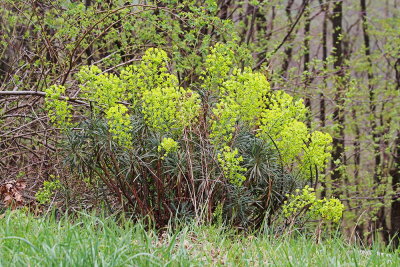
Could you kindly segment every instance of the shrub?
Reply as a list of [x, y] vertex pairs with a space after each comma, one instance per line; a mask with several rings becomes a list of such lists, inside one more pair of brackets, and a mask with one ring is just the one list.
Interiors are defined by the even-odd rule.
[[81, 97], [90, 102], [90, 108], [70, 114], [64, 98], [56, 97], [49, 96], [46, 104], [51, 116], [57, 118], [74, 118], [56, 121], [61, 124], [65, 120], [65, 139], [63, 146], [67, 161], [73, 170], [83, 177], [100, 180], [115, 194], [121, 205], [138, 216], [149, 215], [161, 226], [173, 217], [192, 216], [199, 220], [211, 220], [216, 207], [222, 208], [222, 216], [226, 221], [242, 227], [259, 227], [266, 218], [269, 223], [272, 217], [281, 206], [285, 198], [285, 194], [306, 183], [315, 172], [323, 168], [329, 156], [331, 136], [317, 131], [311, 132], [304, 123], [306, 109], [301, 99], [295, 100], [283, 91], [272, 91], [266, 77], [247, 68], [239, 69], [233, 59], [234, 51], [230, 47], [219, 44], [212, 48], [204, 63], [201, 78], [185, 88], [180, 85], [165, 51], [154, 48], [147, 50], [140, 63], [126, 68], [118, 75], [103, 73], [95, 66], [85, 67], [76, 75], [81, 84]]

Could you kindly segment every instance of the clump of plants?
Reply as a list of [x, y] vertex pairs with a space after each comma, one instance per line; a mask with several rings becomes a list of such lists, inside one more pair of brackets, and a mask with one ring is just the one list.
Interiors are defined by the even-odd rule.
[[69, 89], [56, 85], [47, 90], [46, 103], [50, 118], [59, 127], [63, 129], [64, 138], [63, 147], [69, 167], [78, 175], [102, 182], [113, 193], [125, 210], [139, 216], [150, 216], [161, 226], [176, 217], [192, 217], [200, 220], [212, 220], [214, 210], [218, 207], [225, 222], [244, 227], [258, 227], [265, 222], [270, 223], [274, 215], [282, 206], [287, 194], [310, 181], [324, 168], [330, 153], [332, 140], [329, 134], [310, 130], [304, 123], [307, 111], [301, 99], [295, 99], [282, 91], [272, 91], [266, 76], [246, 67], [242, 68], [235, 62], [233, 46], [218, 44], [209, 50], [198, 79], [184, 87], [174, 73], [173, 65], [165, 51], [155, 48], [148, 49], [138, 64], [131, 65], [117, 73], [105, 73], [96, 66], [84, 66], [76, 76], [80, 84], [79, 97], [88, 103], [86, 107], [78, 109], [71, 108], [67, 97], [60, 97]]
[[57, 190], [61, 188], [61, 185], [60, 180], [56, 179], [53, 175], [50, 176], [54, 180], [45, 181], [43, 182], [43, 186], [39, 189], [35, 195], [36, 200], [41, 204], [47, 204], [51, 202], [52, 198]]
[[307, 185], [302, 189], [296, 189], [294, 194], [287, 195], [288, 199], [284, 202], [283, 211], [285, 217], [289, 218], [293, 221], [297, 217], [302, 215], [306, 215], [313, 219], [323, 220], [324, 221], [336, 223], [341, 219], [344, 209], [344, 205], [338, 199], [334, 198], [328, 198], [318, 199], [315, 192], [315, 189], [310, 187]]
[[321, 199], [317, 197], [315, 189], [306, 185], [304, 188], [295, 190], [294, 194], [287, 194], [287, 200], [284, 201], [283, 212], [289, 231], [294, 226], [299, 226], [303, 225], [309, 220], [313, 220], [318, 222], [316, 229], [316, 237], [318, 242], [321, 234], [322, 226], [325, 224], [337, 225], [342, 217], [345, 208], [339, 199], [333, 198], [327, 198], [325, 197]]

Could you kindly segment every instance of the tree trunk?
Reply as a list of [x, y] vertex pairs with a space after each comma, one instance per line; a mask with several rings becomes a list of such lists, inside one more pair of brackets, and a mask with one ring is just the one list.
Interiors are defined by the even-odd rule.
[[[304, 51], [305, 49], [304, 56], [303, 68], [304, 78], [304, 83], [305, 91], [306, 93], [308, 87], [311, 82], [309, 70], [310, 54], [310, 41], [309, 43], [310, 31], [311, 21], [310, 17], [309, 2], [308, 0], [303, 0], [303, 4], [305, 9], [305, 14], [304, 35]], [[311, 105], [311, 100], [310, 96], [311, 92], [307, 92], [305, 98], [305, 105], [311, 114], [312, 114]], [[311, 119], [310, 115], [307, 120], [307, 124], [310, 129], [311, 127]]]
[[391, 232], [390, 232], [393, 245], [396, 249], [400, 243], [400, 236], [399, 238], [400, 230], [400, 199], [396, 196], [396, 192], [400, 189], [400, 131], [399, 131], [395, 143], [395, 147], [394, 166], [389, 173], [392, 177], [392, 189], [395, 194], [392, 200], [391, 207]]
[[[395, 196], [392, 200], [391, 207], [391, 237], [393, 240], [393, 245], [397, 248], [400, 244], [400, 198]], [[393, 167], [390, 171], [390, 175], [392, 176], [392, 190], [396, 193], [400, 188], [400, 130], [398, 130], [394, 144], [395, 148]], [[396, 80], [396, 89], [400, 91], [400, 58], [398, 58], [394, 66], [395, 70]]]
[[335, 107], [333, 113], [333, 121], [336, 127], [333, 137], [332, 164], [331, 163], [332, 175], [331, 177], [333, 185], [336, 190], [334, 190], [334, 196], [339, 197], [340, 194], [338, 190], [342, 174], [339, 168], [344, 161], [345, 144], [344, 139], [345, 136], [344, 131], [345, 115], [344, 117], [345, 90], [344, 75], [343, 60], [342, 37], [342, 24], [343, 10], [342, 12], [343, 1], [338, 1], [334, 3], [332, 19], [331, 17], [333, 31], [332, 38], [333, 44], [334, 68], [336, 72], [336, 77], [335, 81], [336, 91], [334, 98]]
[[[321, 7], [321, 11], [323, 11], [324, 15], [322, 27], [322, 54], [323, 68], [324, 72], [326, 71], [327, 67], [328, 49], [327, 51], [327, 29], [328, 13], [327, 15], [329, 2], [325, 3], [324, 4], [323, 0], [319, 0], [320, 5]], [[326, 114], [325, 97], [323, 92], [321, 91], [319, 95], [319, 100], [320, 120], [320, 124], [321, 128], [324, 128], [326, 124]], [[322, 180], [321, 185], [322, 187], [321, 196], [323, 199], [326, 195], [326, 182]], [[324, 80], [324, 88], [327, 88], [327, 83], [325, 77]], [[325, 170], [322, 172], [324, 173], [327, 171]]]

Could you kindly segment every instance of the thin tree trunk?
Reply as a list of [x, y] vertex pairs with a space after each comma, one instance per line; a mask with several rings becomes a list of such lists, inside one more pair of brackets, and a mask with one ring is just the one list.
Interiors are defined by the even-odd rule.
[[[400, 236], [399, 238], [400, 232], [400, 199], [397, 197], [393, 197], [391, 205], [391, 232], [390, 232], [393, 245], [396, 249], [400, 244]], [[392, 176], [392, 189], [396, 194], [400, 188], [400, 132], [399, 130], [395, 143], [395, 148], [394, 165], [389, 174]]]
[[[327, 44], [327, 35], [328, 7], [329, 3], [324, 3], [323, 0], [319, 0], [320, 6], [321, 4], [321, 9], [324, 13], [324, 15], [322, 27], [322, 57], [324, 73], [326, 71], [327, 67], [327, 59], [328, 55]], [[319, 95], [319, 99], [320, 119], [320, 124], [321, 128], [324, 128], [326, 124], [326, 113], [325, 100], [324, 93], [321, 91]], [[321, 184], [322, 188], [321, 195], [322, 198], [326, 196], [326, 182], [321, 180]], [[324, 88], [325, 90], [327, 87], [327, 83], [325, 77], [323, 82]], [[325, 169], [323, 172], [325, 173]]]
[[[393, 245], [397, 248], [400, 244], [400, 198], [393, 198], [391, 206], [391, 238], [393, 238]], [[400, 130], [398, 130], [394, 144], [395, 155], [394, 158], [393, 166], [390, 171], [390, 175], [392, 176], [392, 190], [396, 193], [400, 188]], [[400, 91], [400, 58], [398, 58], [394, 66], [396, 79], [396, 89]]]
[[[86, 48], [85, 53], [87, 57], [87, 64], [90, 65], [92, 64], [93, 58], [93, 46], [92, 44]], [[85, 0], [85, 8], [88, 9], [91, 5], [91, 0]]]
[[[303, 0], [303, 4], [305, 9], [304, 17], [305, 15], [304, 34], [304, 50], [305, 50], [304, 54], [303, 71], [305, 77], [304, 83], [305, 91], [307, 91], [307, 89], [311, 81], [310, 78], [309, 70], [310, 54], [310, 44], [309, 40], [310, 34], [311, 21], [310, 17], [309, 2], [308, 0]], [[310, 92], [308, 92], [305, 97], [305, 105], [311, 114], [312, 114], [311, 105], [311, 100], [310, 95], [309, 97]], [[312, 117], [308, 116], [307, 123], [308, 127], [311, 128], [311, 118]]]
[[333, 185], [336, 190], [334, 190], [334, 196], [339, 197], [340, 194], [338, 190], [339, 189], [340, 179], [342, 175], [339, 168], [344, 161], [344, 156], [345, 146], [344, 139], [345, 135], [344, 133], [345, 115], [344, 117], [345, 90], [343, 61], [342, 38], [342, 24], [343, 10], [342, 12], [343, 1], [338, 1], [334, 3], [332, 19], [331, 17], [333, 32], [332, 36], [333, 46], [333, 51], [334, 61], [333, 65], [336, 72], [336, 77], [335, 81], [336, 91], [334, 98], [335, 107], [333, 113], [333, 121], [336, 126], [333, 138], [332, 163], [331, 165], [332, 171], [332, 175], [331, 177]]

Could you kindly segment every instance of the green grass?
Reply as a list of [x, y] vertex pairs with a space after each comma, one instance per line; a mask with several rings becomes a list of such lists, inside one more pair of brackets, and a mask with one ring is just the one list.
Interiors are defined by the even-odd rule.
[[73, 219], [69, 218], [63, 218], [59, 221], [43, 218], [35, 218], [20, 212], [7, 212], [0, 220], [0, 266], [205, 266], [225, 265], [230, 266], [264, 266], [268, 265], [277, 266], [400, 266], [400, 259], [399, 254], [389, 252], [377, 247], [369, 250], [347, 244], [339, 238], [326, 240], [319, 244], [305, 237], [290, 238], [290, 237], [275, 238], [269, 235], [254, 236], [234, 234], [212, 226], [187, 226], [174, 233], [167, 231], [157, 234], [153, 231], [145, 231], [141, 225], [128, 222], [117, 224], [113, 218], [100, 218], [85, 214], [81, 214]]

